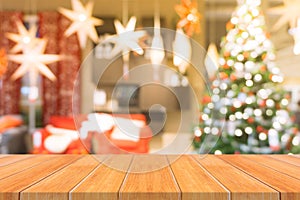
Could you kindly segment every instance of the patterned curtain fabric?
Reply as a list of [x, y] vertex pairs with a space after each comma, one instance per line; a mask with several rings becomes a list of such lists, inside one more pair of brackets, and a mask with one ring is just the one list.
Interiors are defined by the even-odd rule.
[[[13, 73], [18, 67], [18, 64], [10, 62], [8, 64], [7, 71], [2, 78], [2, 88], [0, 85], [0, 115], [11, 114], [18, 114], [19, 112], [20, 93], [21, 83], [21, 79], [14, 81], [10, 81], [10, 77]], [[5, 33], [7, 32], [18, 33], [15, 21], [22, 19], [22, 12], [1, 11], [0, 14], [0, 48], [5, 48], [8, 53], [10, 48], [15, 44], [9, 40], [5, 37]]]
[[48, 123], [50, 116], [54, 115], [65, 116], [72, 116], [74, 107], [74, 112], [79, 113], [80, 107], [80, 95], [77, 89], [73, 97], [74, 84], [77, 77], [81, 62], [81, 51], [77, 37], [75, 34], [67, 38], [64, 35], [64, 33], [71, 23], [67, 18], [56, 12], [40, 12], [39, 17], [40, 25], [39, 23], [41, 37], [48, 39], [48, 43], [46, 53], [59, 54], [63, 56], [63, 60], [57, 63], [48, 65], [52, 72], [56, 75], [57, 79], [54, 83], [43, 76], [43, 120], [44, 124]]

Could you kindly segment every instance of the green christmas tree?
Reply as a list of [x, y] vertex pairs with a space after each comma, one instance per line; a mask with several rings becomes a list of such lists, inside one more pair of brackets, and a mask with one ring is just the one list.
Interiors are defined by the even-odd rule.
[[293, 123], [293, 118], [288, 109], [289, 101], [289, 95], [278, 86], [283, 82], [283, 77], [274, 62], [275, 57], [272, 44], [266, 31], [264, 17], [260, 9], [260, 0], [239, 0], [239, 4], [230, 21], [227, 25], [227, 36], [222, 40], [219, 64], [220, 65], [212, 84], [211, 89], [209, 94], [203, 98], [199, 125], [195, 128], [194, 132], [195, 136], [193, 142], [195, 148], [200, 148], [199, 152], [204, 153], [208, 148], [210, 153], [284, 153], [291, 152], [295, 153], [300, 151], [298, 130]]

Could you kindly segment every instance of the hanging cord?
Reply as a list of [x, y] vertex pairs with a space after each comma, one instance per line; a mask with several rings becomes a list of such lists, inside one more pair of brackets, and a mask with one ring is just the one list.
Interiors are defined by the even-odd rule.
[[128, 0], [122, 0], [122, 21], [124, 25], [127, 24], [129, 16], [128, 13], [128, 8], [129, 10], [128, 5]]

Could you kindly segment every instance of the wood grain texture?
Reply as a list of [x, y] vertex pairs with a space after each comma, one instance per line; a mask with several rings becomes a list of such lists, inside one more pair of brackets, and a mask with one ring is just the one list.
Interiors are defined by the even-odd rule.
[[69, 192], [82, 180], [92, 171], [98, 166], [99, 162], [92, 156], [86, 156], [70, 164], [64, 168], [51, 175], [27, 189], [21, 193], [21, 199], [28, 200], [50, 199], [57, 200], [68, 200], [69, 196]]
[[[186, 155], [184, 155], [174, 162], [171, 162], [171, 167], [177, 182], [182, 192], [181, 197], [182, 200], [197, 199], [213, 199], [224, 200], [229, 198], [229, 192], [221, 185], [205, 170], [192, 158]], [[174, 156], [170, 156], [168, 156], [169, 161], [174, 161]], [[175, 156], [177, 158], [179, 156]]]
[[215, 156], [209, 155], [201, 159], [199, 156], [194, 156], [195, 159], [214, 177], [223, 185], [230, 191], [231, 195], [230, 195], [232, 200], [247, 199], [257, 199], [255, 200], [264, 199], [275, 200], [279, 199], [279, 193], [273, 189], [264, 184], [240, 170], [238, 170], [234, 167]]
[[[46, 177], [52, 174], [58, 170], [62, 168], [68, 164], [80, 158], [79, 156], [70, 156], [64, 155], [66, 156], [59, 156], [55, 159], [48, 159], [48, 161], [46, 161], [42, 162], [34, 167], [26, 169], [18, 173], [8, 177], [0, 180], [0, 200], [18, 200], [19, 198], [19, 193], [23, 190], [40, 181]], [[44, 156], [39, 156], [42, 157]]]
[[16, 162], [20, 160], [22, 160], [32, 157], [32, 155], [2, 155], [0, 158], [0, 167], [3, 166]]
[[0, 155], [0, 191], [0, 200], [31, 200], [56, 199], [61, 200], [70, 199], [75, 200], [114, 199], [173, 199], [208, 199], [212, 200], [227, 199], [272, 199], [289, 200], [300, 199], [300, 167], [299, 162], [300, 158], [296, 156], [281, 155], [226, 155], [218, 156], [210, 155], [203, 158], [198, 155], [169, 156], [163, 155], [87, 155], [83, 156], [77, 155], [36, 155], [32, 156], [24, 155]]
[[132, 155], [117, 155], [119, 156], [114, 155], [109, 158], [102, 163], [97, 169], [78, 185], [71, 193], [72, 200], [95, 200], [100, 199], [111, 200], [115, 200], [119, 199], [119, 191], [129, 167], [133, 157]]
[[[29, 168], [31, 168], [41, 163], [55, 158], [54, 156], [50, 155], [44, 155], [42, 156], [24, 156], [24, 159], [20, 159], [16, 162], [13, 162], [7, 165], [1, 166], [0, 169], [0, 179], [2, 179], [18, 173], [23, 171]], [[16, 157], [12, 157], [12, 161], [15, 161]], [[4, 157], [3, 159], [5, 159]], [[9, 162], [8, 160], [7, 162]]]
[[300, 199], [300, 181], [294, 178], [258, 163], [251, 160], [251, 156], [241, 155], [224, 155], [220, 157], [220, 158], [242, 170], [246, 173], [265, 183], [266, 184], [280, 192], [280, 196], [281, 200], [293, 200]]
[[252, 156], [247, 156], [247, 159], [251, 159], [250, 160], [258, 163], [273, 169], [282, 173], [298, 179], [300, 180], [300, 168], [292, 164], [284, 162], [279, 160], [273, 159], [273, 158], [266, 155], [257, 156], [251, 155]]
[[[120, 190], [120, 198], [126, 200], [133, 199], [154, 200], [158, 199], [160, 200], [169, 199], [171, 200], [180, 198], [180, 191], [168, 163], [166, 156], [160, 155], [136, 155], [134, 158], [130, 167], [130, 172], [128, 173]], [[143, 173], [135, 173], [140, 171], [143, 171]]]
[[300, 157], [299, 157], [292, 155], [268, 155], [271, 157], [277, 160], [278, 160], [292, 164], [300, 167]]

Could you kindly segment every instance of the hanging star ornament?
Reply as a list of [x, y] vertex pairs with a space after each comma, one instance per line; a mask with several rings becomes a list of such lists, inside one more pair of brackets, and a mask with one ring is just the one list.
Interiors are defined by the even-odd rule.
[[25, 47], [30, 47], [28, 46], [34, 45], [34, 43], [38, 42], [39, 38], [36, 38], [37, 28], [37, 26], [33, 25], [32, 25], [28, 31], [21, 21], [16, 21], [17, 31], [18, 29], [18, 34], [14, 33], [6, 33], [5, 36], [16, 43], [14, 47], [9, 51], [12, 53], [18, 53], [22, 51]]
[[92, 16], [92, 12], [94, 4], [91, 0], [84, 7], [83, 4], [78, 0], [72, 0], [72, 6], [73, 10], [69, 10], [64, 8], [59, 8], [58, 11], [72, 21], [72, 23], [69, 28], [65, 31], [65, 36], [68, 37], [76, 32], [78, 37], [81, 48], [85, 48], [87, 39], [89, 37], [93, 42], [98, 43], [99, 39], [95, 26], [99, 26], [103, 24], [103, 20], [93, 17]]
[[1, 48], [0, 51], [0, 80], [1, 78], [7, 70], [7, 63], [8, 65], [6, 53], [4, 48]]
[[52, 54], [44, 54], [46, 47], [47, 41], [44, 39], [40, 39], [40, 40], [36, 45], [31, 48], [26, 49], [23, 53], [24, 54], [12, 54], [8, 55], [8, 60], [12, 61], [13, 62], [21, 64], [19, 68], [15, 71], [11, 77], [12, 80], [15, 80], [23, 76], [28, 72], [29, 72], [31, 81], [34, 82], [37, 78], [37, 74], [40, 73], [42, 74], [51, 80], [54, 81], [56, 80], [56, 77], [46, 65], [61, 60], [61, 56]]
[[300, 0], [283, 0], [284, 4], [283, 6], [279, 6], [274, 8], [269, 9], [269, 13], [272, 14], [277, 14], [282, 15], [272, 28], [274, 30], [272, 31], [277, 31], [284, 25], [288, 23], [289, 23], [290, 28], [295, 28], [297, 25], [297, 21], [300, 17]]
[[179, 28], [183, 28], [188, 36], [190, 37], [195, 33], [200, 33], [200, 24], [201, 16], [199, 12], [198, 11], [198, 5], [196, 0], [181, 0], [181, 4], [177, 5], [175, 5], [175, 11], [176, 11], [180, 18], [180, 19], [177, 24], [177, 29]]
[[135, 29], [136, 21], [136, 17], [132, 16], [126, 26], [122, 25], [120, 21], [115, 19], [114, 23], [116, 30], [117, 34], [113, 37], [109, 38], [109, 42], [116, 44], [111, 53], [113, 57], [114, 56], [121, 52], [124, 54], [131, 50], [140, 55], [142, 55], [144, 52], [140, 45], [139, 46], [140, 40], [140, 38], [144, 37], [146, 33], [144, 32], [146, 31], [134, 31]]

